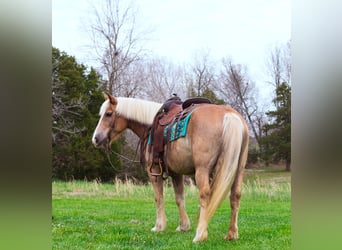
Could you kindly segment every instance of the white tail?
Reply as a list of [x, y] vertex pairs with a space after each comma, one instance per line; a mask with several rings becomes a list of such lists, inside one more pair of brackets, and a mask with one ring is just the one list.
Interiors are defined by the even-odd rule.
[[219, 157], [215, 170], [214, 177], [211, 186], [211, 191], [207, 209], [207, 219], [209, 220], [213, 215], [223, 200], [227, 197], [235, 178], [237, 172], [240, 168], [244, 168], [246, 163], [248, 147], [248, 134], [246, 135], [243, 123], [238, 115], [233, 113], [228, 113], [224, 115], [223, 128], [223, 149], [222, 153]]

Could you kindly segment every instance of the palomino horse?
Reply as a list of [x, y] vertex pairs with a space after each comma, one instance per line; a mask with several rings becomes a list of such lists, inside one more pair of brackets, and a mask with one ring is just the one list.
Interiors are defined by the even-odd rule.
[[[190, 222], [185, 209], [183, 175], [195, 175], [196, 184], [199, 190], [199, 197], [200, 209], [198, 225], [193, 242], [205, 241], [208, 236], [207, 228], [208, 222], [230, 191], [231, 218], [229, 227], [225, 239], [234, 240], [238, 238], [238, 228], [237, 224], [243, 174], [247, 158], [248, 148], [248, 129], [246, 123], [239, 113], [230, 107], [222, 105], [202, 104], [193, 110], [188, 126], [186, 136], [172, 142], [171, 148], [167, 153], [166, 163], [171, 177], [175, 193], [176, 203], [178, 207], [180, 216], [180, 223], [176, 231], [186, 231], [190, 229]], [[151, 126], [155, 115], [160, 108], [162, 104], [131, 98], [114, 97], [106, 93], [106, 99], [100, 109], [100, 119], [92, 137], [92, 141], [95, 146], [107, 146], [121, 135], [126, 128], [130, 129], [142, 140], [146, 140], [147, 129]], [[166, 218], [164, 210], [163, 187], [163, 181], [162, 176], [153, 176], [147, 171], [153, 186], [156, 206], [156, 222], [151, 231], [163, 231], [166, 227]], [[146, 159], [150, 159], [149, 153], [146, 149], [145, 154]], [[210, 182], [210, 173], [213, 173], [213, 178]]]

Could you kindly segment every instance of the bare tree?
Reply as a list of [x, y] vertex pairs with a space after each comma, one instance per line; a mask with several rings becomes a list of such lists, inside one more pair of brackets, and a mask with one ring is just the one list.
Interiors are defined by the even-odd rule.
[[289, 40], [287, 43], [282, 45], [276, 46], [271, 50], [267, 62], [266, 60], [266, 65], [268, 73], [271, 79], [269, 82], [277, 88], [282, 82], [286, 82], [291, 85], [291, 45]]
[[218, 80], [215, 85], [217, 90], [229, 105], [230, 105], [242, 114], [247, 121], [250, 128], [253, 134], [259, 145], [262, 131], [261, 130], [262, 126], [264, 123], [264, 113], [260, 111], [257, 101], [257, 90], [254, 83], [250, 80], [247, 73], [247, 69], [241, 65], [237, 64], [233, 64], [232, 60], [228, 58], [224, 58], [222, 61], [222, 69]]
[[144, 93], [145, 89], [146, 82], [148, 81], [145, 68], [146, 66], [146, 61], [144, 60], [139, 60], [130, 64], [126, 69], [124, 74], [120, 77], [120, 81], [124, 87], [121, 89], [120, 94], [121, 96], [132, 97], [141, 97], [142, 93]]
[[127, 3], [126, 1], [114, 0], [105, 0], [104, 4], [100, 5], [92, 6], [94, 17], [90, 22], [90, 33], [97, 60], [101, 62], [103, 75], [106, 77], [107, 86], [106, 87], [109, 92], [118, 95], [132, 95], [138, 87], [138, 83], [131, 81], [127, 85], [127, 72], [130, 66], [134, 68], [133, 64], [143, 58], [144, 51], [142, 42], [145, 39], [146, 31], [139, 31], [136, 19], [137, 11], [132, 2]]
[[215, 76], [213, 64], [210, 59], [209, 51], [205, 51], [207, 52], [198, 52], [194, 57], [194, 63], [191, 67], [191, 70], [187, 78], [188, 78], [188, 87], [190, 91], [189, 96], [195, 95], [197, 96], [201, 96], [204, 90], [208, 88], [213, 84], [215, 80]]
[[290, 86], [291, 84], [291, 68], [292, 62], [291, 45], [291, 41], [288, 41], [284, 47], [283, 60], [285, 74], [284, 75], [285, 82], [287, 82]]
[[186, 91], [183, 89], [187, 89], [181, 84], [184, 83], [184, 76], [183, 69], [179, 66], [164, 58], [155, 57], [145, 64], [146, 70], [146, 83], [144, 84], [144, 88], [145, 96], [152, 100], [162, 102], [171, 97], [173, 93], [175, 93], [184, 99]]
[[280, 85], [282, 80], [281, 81], [282, 76], [281, 76], [283, 69], [281, 61], [281, 51], [279, 47], [275, 47], [270, 53], [270, 55], [268, 63], [269, 72], [271, 77], [273, 78], [271, 82], [270, 83], [274, 85], [276, 88]]

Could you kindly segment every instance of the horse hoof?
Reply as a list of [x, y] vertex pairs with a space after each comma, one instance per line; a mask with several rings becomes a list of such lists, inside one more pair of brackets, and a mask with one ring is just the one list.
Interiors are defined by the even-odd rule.
[[176, 231], [180, 232], [184, 231], [188, 231], [190, 228], [190, 226], [189, 225], [185, 226], [181, 226], [179, 225], [176, 229]]
[[150, 230], [153, 232], [161, 232], [165, 230], [166, 229], [160, 228], [159, 228], [155, 226], [156, 227], [154, 227]]
[[196, 235], [194, 239], [193, 240], [194, 243], [199, 242], [201, 242], [207, 240], [208, 234], [208, 233], [209, 232], [205, 231], [200, 234], [196, 233]]
[[196, 237], [193, 239], [193, 243], [202, 242], [206, 240], [208, 238], [200, 237]]
[[225, 237], [224, 239], [227, 240], [237, 240], [238, 238], [238, 232], [236, 231], [229, 231]]

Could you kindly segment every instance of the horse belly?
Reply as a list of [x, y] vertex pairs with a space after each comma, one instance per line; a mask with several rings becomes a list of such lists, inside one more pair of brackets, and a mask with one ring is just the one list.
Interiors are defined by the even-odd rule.
[[180, 138], [170, 144], [168, 150], [165, 150], [166, 154], [166, 162], [169, 169], [173, 172], [178, 174], [189, 175], [194, 174], [195, 172], [194, 164], [193, 162], [191, 148], [189, 147], [189, 143], [187, 138]]

